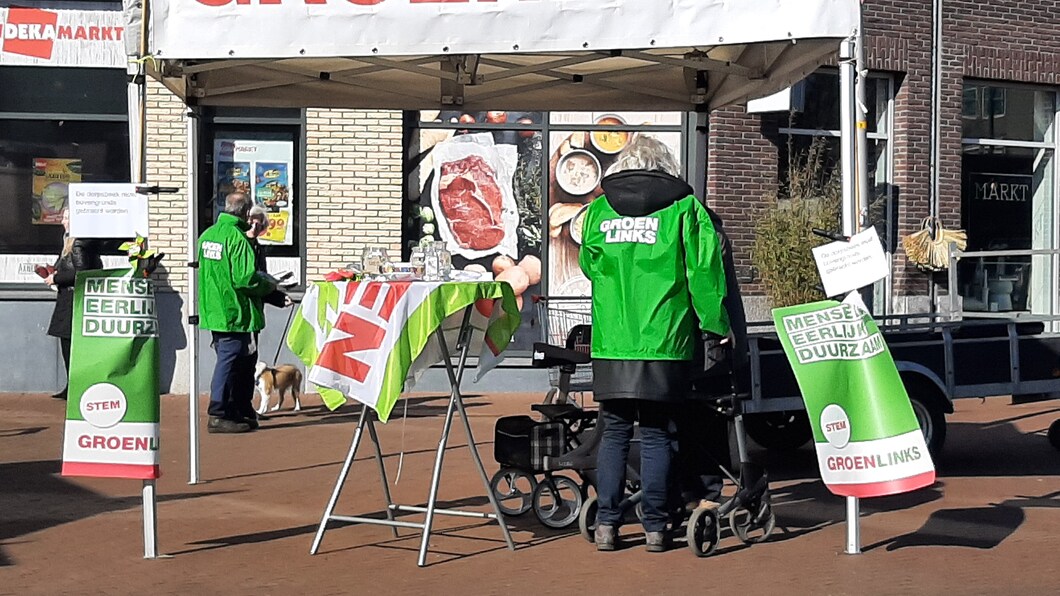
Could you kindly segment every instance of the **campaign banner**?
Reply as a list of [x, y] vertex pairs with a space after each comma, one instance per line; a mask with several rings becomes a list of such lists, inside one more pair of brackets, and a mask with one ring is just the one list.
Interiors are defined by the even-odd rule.
[[[699, 0], [671, 0], [664, 5], [640, 0], [566, 0], [559, 2], [540, 0], [207, 0], [151, 0], [150, 53], [171, 59], [366, 56], [574, 51], [632, 48], [662, 48], [845, 37], [859, 24], [859, 0], [833, 0], [706, 2]], [[232, 31], [253, 32], [246, 35], [232, 35]]]
[[68, 405], [63, 447], [62, 475], [145, 479], [159, 478], [159, 343], [154, 290], [151, 279], [135, 275], [134, 269], [78, 272], [76, 279]]
[[830, 300], [772, 310], [777, 331], [800, 388], [812, 428], [822, 478], [831, 492], [840, 496], [873, 497], [902, 493], [933, 484], [935, 480], [934, 466], [905, 389], [883, 337], [857, 293], [851, 293], [842, 303]]
[[445, 357], [433, 339], [435, 331], [441, 329], [450, 348], [456, 348], [464, 309], [475, 304], [471, 317], [472, 345], [481, 345], [476, 381], [503, 360], [502, 356], [521, 320], [510, 284], [501, 282], [318, 282], [309, 286], [287, 337], [287, 345], [309, 369], [308, 380], [323, 389], [321, 395], [326, 405], [333, 410], [350, 398], [374, 408], [382, 422], [386, 422], [402, 391], [412, 390], [416, 381], [425, 370]]
[[125, 30], [122, 11], [117, 10], [51, 10], [23, 7], [0, 7], [0, 66], [55, 66], [104, 67], [125, 68], [127, 61], [123, 39]]

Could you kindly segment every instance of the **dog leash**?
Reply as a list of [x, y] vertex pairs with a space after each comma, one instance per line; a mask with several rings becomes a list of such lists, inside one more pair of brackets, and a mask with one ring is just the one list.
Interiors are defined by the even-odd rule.
[[292, 323], [294, 312], [299, 307], [293, 303], [289, 308], [289, 315], [281, 337], [278, 343], [274, 357], [272, 360], [272, 367], [275, 367], [280, 352], [283, 346], [291, 324]]

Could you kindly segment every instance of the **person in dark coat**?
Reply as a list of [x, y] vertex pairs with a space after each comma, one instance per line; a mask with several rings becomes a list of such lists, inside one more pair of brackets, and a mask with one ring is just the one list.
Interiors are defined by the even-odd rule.
[[679, 178], [679, 164], [669, 149], [656, 138], [638, 136], [618, 157], [601, 183], [605, 194], [592, 202], [584, 217], [579, 264], [592, 283], [593, 337], [593, 399], [600, 403], [600, 444], [597, 456], [597, 483], [598, 507], [594, 540], [599, 551], [617, 549], [617, 530], [623, 519], [622, 503], [626, 486], [626, 471], [635, 424], [639, 425], [642, 522], [648, 552], [661, 552], [667, 549], [671, 499], [671, 464], [676, 436], [676, 419], [681, 416], [690, 393], [690, 367], [699, 330], [719, 342], [731, 330], [723, 304], [726, 285], [720, 245], [712, 220], [687, 183]]
[[45, 279], [45, 283], [56, 288], [58, 292], [55, 305], [48, 329], [47, 334], [59, 339], [67, 377], [67, 385], [52, 397], [66, 400], [69, 383], [72, 324], [74, 305], [74, 286], [77, 272], [81, 271], [103, 269], [103, 264], [96, 241], [89, 239], [76, 239], [69, 236], [69, 211], [64, 209], [62, 220], [65, 232], [62, 251], [54, 266], [55, 271]]
[[[259, 237], [267, 231], [269, 226], [269, 220], [267, 210], [256, 203], [251, 209], [248, 217], [249, 229], [246, 233], [254, 252], [255, 260], [255, 269], [262, 273], [267, 274], [267, 258], [263, 247], [259, 241]], [[277, 288], [262, 298], [263, 303], [280, 308], [285, 308], [290, 306], [294, 303], [286, 293]], [[252, 427], [258, 424], [258, 420], [267, 420], [266, 416], [257, 413], [250, 402], [240, 403], [241, 413]], [[258, 346], [259, 333], [254, 333], [254, 344]]]
[[[682, 500], [688, 512], [698, 507], [716, 507], [720, 501], [723, 482], [717, 465], [731, 465], [727, 419], [714, 412], [704, 399], [690, 400], [676, 420], [677, 432], [677, 445], [675, 463]], [[709, 398], [730, 396], [734, 389], [744, 391], [749, 381], [746, 318], [732, 253], [732, 244], [724, 230], [721, 218], [710, 208], [706, 207], [719, 240], [726, 281], [726, 295], [722, 302], [729, 317], [730, 329], [726, 349], [731, 348], [729, 361], [724, 363], [721, 370], [709, 375], [692, 374], [695, 395]], [[702, 354], [698, 354], [694, 361], [699, 362]]]

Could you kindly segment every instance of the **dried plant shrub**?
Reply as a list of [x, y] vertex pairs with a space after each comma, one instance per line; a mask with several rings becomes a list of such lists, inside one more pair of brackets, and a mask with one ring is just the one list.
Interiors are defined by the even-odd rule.
[[800, 153], [795, 151], [789, 136], [789, 179], [776, 193], [765, 196], [766, 206], [756, 227], [756, 236], [752, 251], [752, 263], [761, 275], [767, 294], [773, 307], [783, 307], [825, 299], [818, 287], [820, 280], [811, 249], [827, 241], [811, 233], [812, 227], [836, 231], [840, 226], [841, 203], [841, 183], [839, 171], [827, 167], [827, 146], [821, 138], [814, 139], [807, 151]]

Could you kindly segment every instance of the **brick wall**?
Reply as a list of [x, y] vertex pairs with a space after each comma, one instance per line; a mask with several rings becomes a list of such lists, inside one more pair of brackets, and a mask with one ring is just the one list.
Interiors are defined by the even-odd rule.
[[400, 256], [402, 209], [402, 115], [399, 111], [327, 110], [312, 109], [307, 112], [307, 179], [308, 205], [306, 230], [307, 248], [307, 279], [319, 279], [324, 273], [358, 259], [363, 249], [369, 245], [385, 246], [392, 258]]
[[[358, 110], [314, 110], [307, 111], [307, 194], [304, 205], [306, 209], [307, 279], [319, 279], [324, 273], [354, 260], [367, 245], [382, 245], [394, 254], [399, 253], [402, 190], [401, 139], [402, 113]], [[180, 187], [180, 193], [153, 197], [151, 205], [152, 247], [168, 253], [167, 266], [157, 274], [161, 291], [183, 291], [186, 287], [186, 249], [187, 185], [186, 109], [182, 102], [153, 80], [148, 90], [147, 179], [152, 184]]]
[[[944, 3], [940, 127], [941, 134], [938, 211], [944, 225], [958, 227], [961, 221], [961, 102], [964, 77], [1049, 85], [1060, 85], [1060, 0], [1003, 1], [990, 4], [972, 0], [949, 0]], [[863, 3], [866, 32], [866, 57], [870, 70], [894, 73], [896, 84], [892, 176], [897, 204], [898, 236], [916, 231], [930, 210], [931, 184], [930, 144], [932, 3], [922, 0], [867, 0]], [[738, 268], [750, 266], [749, 249], [753, 241], [754, 199], [775, 188], [777, 141], [768, 124], [771, 118], [747, 114], [740, 108], [729, 108], [715, 113], [711, 119], [711, 156], [708, 169], [710, 198], [733, 231]], [[932, 279], [909, 265], [899, 248], [893, 274], [895, 294], [899, 296], [926, 296]], [[749, 294], [762, 293], [760, 284], [747, 284]], [[933, 281], [945, 283], [945, 275], [938, 275]]]
[[763, 289], [759, 281], [749, 279], [752, 270], [751, 251], [754, 240], [755, 223], [763, 206], [762, 198], [777, 191], [778, 154], [774, 141], [777, 137], [776, 126], [770, 127], [769, 120], [746, 114], [745, 107], [733, 106], [714, 111], [709, 118], [707, 194], [710, 206], [722, 218], [726, 232], [732, 242], [735, 265], [742, 284], [741, 291], [748, 295], [763, 294]]
[[159, 291], [181, 292], [186, 290], [187, 278], [186, 258], [187, 244], [187, 173], [186, 108], [183, 103], [160, 84], [153, 80], [149, 80], [146, 107], [147, 112], [146, 141], [146, 182], [163, 186], [179, 187], [180, 191], [175, 194], [162, 194], [150, 197], [151, 247], [168, 254], [155, 276]]

